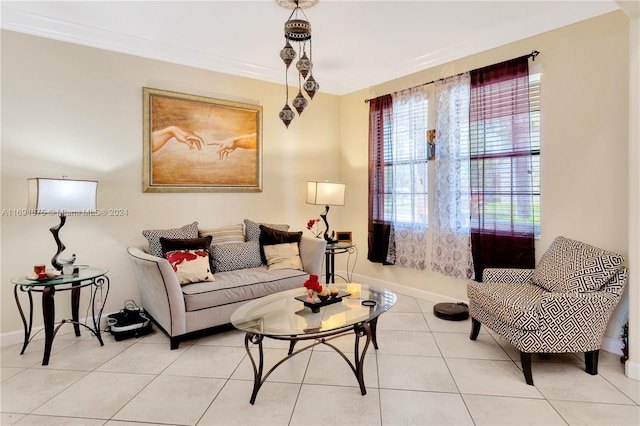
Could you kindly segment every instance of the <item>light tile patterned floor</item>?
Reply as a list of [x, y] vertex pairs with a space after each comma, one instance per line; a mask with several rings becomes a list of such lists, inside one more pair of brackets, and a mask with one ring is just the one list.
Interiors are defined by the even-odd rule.
[[[535, 386], [525, 385], [517, 351], [497, 336], [483, 328], [477, 341], [468, 340], [470, 321], [456, 322], [440, 320], [432, 314], [434, 303], [398, 294], [399, 302], [392, 310], [380, 317], [378, 330], [379, 350], [369, 349], [365, 362], [365, 380], [368, 395], [361, 396], [355, 377], [342, 358], [330, 348], [320, 345], [285, 362], [270, 377], [259, 393], [255, 405], [248, 404], [252, 386], [252, 369], [244, 348], [244, 335], [238, 331], [230, 331], [183, 343], [178, 350], [170, 351], [167, 337], [158, 331], [142, 338], [116, 342], [109, 335], [103, 348], [90, 336], [76, 338], [69, 334], [57, 336], [49, 367], [41, 367], [42, 341], [33, 341], [25, 354], [19, 355], [19, 345], [2, 348], [0, 361], [1, 419], [2, 425], [292, 425], [510, 425], [527, 424], [550, 425], [640, 425], [640, 383], [625, 377], [617, 355], [600, 352], [599, 375], [591, 376], [585, 373], [581, 354], [534, 356], [533, 371]], [[287, 346], [281, 342], [266, 340], [265, 364], [274, 363], [286, 353]], [[350, 355], [353, 338], [341, 338], [335, 344]]]

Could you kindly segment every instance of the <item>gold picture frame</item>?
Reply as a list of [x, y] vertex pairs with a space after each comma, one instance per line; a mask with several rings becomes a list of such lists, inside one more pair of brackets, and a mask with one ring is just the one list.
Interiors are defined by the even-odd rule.
[[262, 192], [262, 106], [144, 87], [143, 92], [143, 132], [144, 136], [143, 175], [143, 192]]

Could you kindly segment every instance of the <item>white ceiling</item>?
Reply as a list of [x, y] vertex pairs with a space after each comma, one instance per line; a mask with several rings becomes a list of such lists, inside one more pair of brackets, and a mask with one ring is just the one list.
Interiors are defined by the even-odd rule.
[[[320, 85], [320, 92], [342, 95], [537, 34], [619, 9], [615, 0], [555, 1], [486, 1], [320, 0], [318, 4], [304, 11], [312, 27], [314, 76]], [[292, 11], [279, 7], [274, 0], [162, 1], [2, 1], [1, 6], [1, 28], [89, 46], [283, 84], [285, 70], [278, 51], [284, 46], [283, 25]]]

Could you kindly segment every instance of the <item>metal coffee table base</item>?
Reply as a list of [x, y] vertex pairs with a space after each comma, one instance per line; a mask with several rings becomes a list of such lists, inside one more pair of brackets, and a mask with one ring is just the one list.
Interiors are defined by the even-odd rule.
[[[289, 341], [290, 345], [287, 356], [274, 365], [270, 370], [263, 375], [264, 364], [263, 343], [264, 335], [248, 332], [245, 337], [245, 348], [251, 361], [254, 372], [254, 384], [250, 402], [253, 405], [261, 387], [273, 371], [287, 360], [303, 351], [318, 345], [323, 344], [335, 350], [348, 364], [357, 379], [362, 395], [366, 395], [366, 391], [363, 368], [365, 355], [370, 343], [373, 342], [374, 348], [378, 349], [376, 338], [377, 317], [373, 320], [356, 324], [351, 327], [314, 335], [292, 336], [267, 336], [270, 338]], [[339, 349], [328, 341], [352, 332], [355, 334], [354, 353], [354, 358], [353, 362]], [[303, 348], [294, 351], [295, 343], [305, 340], [316, 340], [316, 342]], [[258, 365], [250, 350], [250, 344], [258, 345]], [[361, 352], [359, 344], [361, 336], [367, 338]]]

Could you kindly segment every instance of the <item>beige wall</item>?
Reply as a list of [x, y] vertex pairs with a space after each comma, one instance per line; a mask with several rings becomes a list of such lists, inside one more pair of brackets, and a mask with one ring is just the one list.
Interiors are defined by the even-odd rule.
[[629, 332], [629, 359], [625, 366], [627, 376], [640, 380], [640, 345], [636, 342], [640, 342], [640, 280], [640, 221], [640, 122], [638, 118], [640, 114], [640, 14], [636, 3], [636, 9], [628, 14], [632, 17], [630, 24], [630, 63], [629, 129], [629, 248], [630, 266], [629, 307], [628, 311], [630, 327]]
[[[531, 65], [533, 70], [542, 72], [541, 223], [541, 238], [536, 244], [536, 254], [538, 259], [558, 234], [628, 255], [628, 180], [628, 121], [629, 29], [628, 18], [621, 12], [616, 12], [507, 45], [341, 97], [341, 141], [342, 175], [350, 190], [347, 206], [349, 214], [343, 217], [344, 229], [352, 229], [362, 252], [356, 273], [460, 299], [466, 298], [466, 281], [451, 279], [430, 271], [416, 271], [366, 262], [367, 228], [367, 159], [368, 105], [363, 100], [523, 55], [535, 50], [542, 52]], [[612, 321], [608, 335], [617, 338], [619, 323], [627, 309], [625, 302]]]
[[[335, 161], [338, 150], [338, 97], [319, 93], [301, 117], [296, 118], [287, 130], [277, 116], [284, 103], [284, 86], [277, 85], [10, 32], [2, 31], [2, 210], [2, 267], [1, 274], [2, 332], [22, 330], [9, 279], [32, 270], [34, 263], [48, 263], [57, 248], [48, 229], [58, 223], [58, 217], [19, 217], [11, 215], [11, 209], [25, 209], [27, 201], [27, 177], [67, 177], [98, 180], [98, 205], [103, 209], [120, 208], [129, 210], [125, 217], [69, 217], [60, 236], [68, 249], [65, 255], [76, 252], [79, 263], [106, 267], [110, 269], [111, 289], [106, 307], [107, 312], [120, 310], [127, 299], [139, 299], [132, 269], [126, 254], [126, 246], [146, 242], [141, 233], [143, 229], [174, 227], [197, 221], [205, 228], [243, 222], [243, 217], [264, 221], [288, 222], [294, 229], [304, 229], [308, 219], [317, 216], [323, 208], [305, 204], [306, 179], [339, 179], [339, 164]], [[263, 105], [263, 193], [218, 193], [174, 194], [142, 193], [142, 87], [150, 87]], [[59, 303], [68, 301], [62, 293], [57, 298]], [[59, 305], [58, 312], [65, 312], [64, 305]], [[34, 317], [40, 322], [39, 309]]]
[[[373, 264], [367, 261], [367, 149], [368, 107], [364, 99], [494, 63], [537, 50], [541, 52], [533, 65], [542, 70], [542, 236], [536, 247], [538, 258], [556, 235], [560, 234], [623, 253], [628, 252], [628, 153], [629, 23], [620, 11], [508, 45], [342, 97], [318, 94], [306, 112], [286, 130], [276, 116], [283, 104], [283, 86], [53, 41], [6, 31], [2, 31], [2, 209], [26, 208], [26, 178], [36, 176], [53, 177], [65, 174], [72, 178], [99, 179], [99, 207], [129, 209], [126, 217], [69, 218], [60, 236], [71, 251], [78, 253], [78, 262], [109, 267], [112, 286], [106, 311], [118, 310], [126, 299], [139, 297], [125, 247], [145, 241], [139, 231], [150, 228], [180, 226], [196, 219], [203, 227], [238, 223], [245, 217], [268, 221], [284, 221], [301, 230], [309, 218], [317, 216], [321, 209], [304, 204], [304, 182], [308, 179], [336, 179], [347, 183], [346, 206], [332, 208], [330, 221], [334, 229], [351, 230], [360, 250], [355, 272], [358, 277], [371, 277], [459, 299], [466, 298], [465, 282], [430, 272]], [[264, 192], [256, 194], [143, 194], [141, 190], [142, 144], [142, 90], [144, 86], [259, 104], [264, 106]], [[8, 280], [29, 270], [35, 262], [48, 262], [56, 247], [47, 229], [57, 223], [57, 217], [18, 217], [4, 214], [2, 218], [1, 275], [2, 333], [22, 330]], [[616, 338], [621, 313], [617, 313], [607, 335]], [[338, 268], [345, 268], [344, 257], [338, 257]]]

